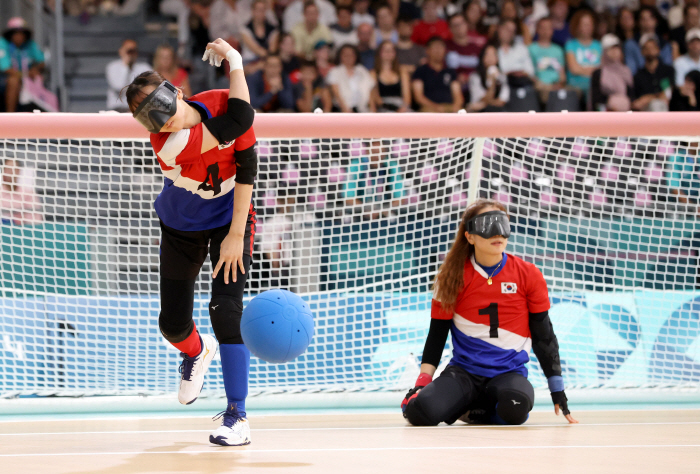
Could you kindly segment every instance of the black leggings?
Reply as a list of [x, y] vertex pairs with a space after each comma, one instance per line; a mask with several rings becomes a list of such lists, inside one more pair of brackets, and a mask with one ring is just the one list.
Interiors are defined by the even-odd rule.
[[473, 375], [458, 366], [448, 365], [442, 374], [420, 391], [417, 397], [407, 404], [405, 415], [410, 423], [417, 426], [433, 426], [443, 422], [452, 424], [469, 410], [485, 410], [488, 415], [497, 415], [505, 424], [520, 425], [526, 421], [534, 403], [534, 389], [528, 380], [520, 374], [512, 372], [490, 378]]
[[[201, 231], [180, 231], [166, 226], [161, 222], [162, 233], [160, 263], [160, 280], [161, 312], [159, 318], [159, 326], [162, 334], [169, 342], [176, 343], [181, 342], [190, 335], [194, 327], [193, 316], [194, 291], [196, 279], [208, 253], [214, 269], [219, 259], [221, 243], [229, 232], [230, 224], [213, 229]], [[239, 344], [243, 343], [240, 333], [240, 323], [243, 307], [242, 300], [251, 263], [252, 245], [255, 228], [255, 213], [248, 216], [244, 241], [244, 251], [243, 258], [245, 273], [243, 275], [236, 264], [237, 280], [234, 284], [231, 274], [227, 285], [224, 281], [224, 271], [223, 266], [212, 282], [212, 296], [209, 306], [210, 320], [217, 339], [221, 344]]]

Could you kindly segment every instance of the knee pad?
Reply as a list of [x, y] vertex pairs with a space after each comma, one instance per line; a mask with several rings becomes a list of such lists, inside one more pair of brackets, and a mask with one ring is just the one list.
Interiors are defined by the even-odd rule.
[[532, 408], [530, 398], [522, 392], [509, 390], [502, 392], [499, 396], [498, 403], [496, 408], [497, 414], [507, 425], [521, 425], [526, 421]]
[[242, 300], [229, 296], [214, 296], [209, 304], [209, 311], [212, 327], [217, 339], [220, 344], [243, 344], [240, 329], [240, 325], [243, 308]]
[[435, 421], [427, 414], [426, 414], [416, 397], [407, 404], [404, 414], [405, 418], [414, 426], [436, 426], [441, 420]]
[[159, 315], [159, 328], [164, 338], [171, 343], [178, 343], [183, 341], [188, 338], [194, 329], [194, 323], [191, 318], [185, 323], [174, 323], [163, 316], [162, 311]]

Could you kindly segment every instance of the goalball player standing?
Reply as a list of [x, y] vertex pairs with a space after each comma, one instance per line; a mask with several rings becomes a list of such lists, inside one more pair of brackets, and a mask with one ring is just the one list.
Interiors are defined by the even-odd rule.
[[[243, 293], [252, 258], [256, 219], [252, 199], [253, 185], [257, 170], [256, 140], [253, 129], [254, 111], [251, 106], [240, 54], [224, 41], [218, 39], [208, 45], [203, 59], [218, 67], [225, 57], [230, 65], [230, 89], [206, 91], [184, 100], [182, 92], [154, 71], [142, 73], [126, 88], [126, 99], [133, 116], [151, 133], [150, 140], [164, 176], [164, 186], [154, 205], [161, 224], [160, 273], [161, 308], [159, 327], [164, 338], [181, 351], [179, 401], [183, 404], [192, 404], [201, 392], [205, 374], [216, 353], [218, 339], [225, 390], [228, 401], [221, 426], [210, 435], [210, 442], [228, 447], [250, 444], [250, 430], [245, 411], [250, 360], [250, 353], [243, 343], [240, 331]], [[199, 334], [192, 317], [195, 281], [208, 253], [214, 266], [209, 314], [216, 338]]]
[[[468, 207], [464, 214], [454, 242], [437, 276], [431, 310], [431, 322], [422, 358], [421, 372], [413, 389], [409, 390], [401, 405], [405, 417], [412, 425], [429, 426], [444, 422], [451, 424], [460, 419], [468, 423], [520, 425], [526, 421], [534, 403], [534, 390], [527, 378], [528, 352], [532, 348], [546, 376], [557, 416], [560, 409], [570, 423], [577, 423], [568, 409], [561, 369], [558, 344], [548, 313], [550, 306], [546, 282], [537, 267], [505, 252], [510, 226], [505, 206], [497, 201], [481, 200]], [[453, 337], [453, 358], [438, 378], [432, 379], [440, 360], [450, 329]]]

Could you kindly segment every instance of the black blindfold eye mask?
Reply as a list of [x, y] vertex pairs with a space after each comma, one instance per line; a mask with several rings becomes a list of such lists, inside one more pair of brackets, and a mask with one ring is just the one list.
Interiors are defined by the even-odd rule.
[[178, 90], [169, 81], [164, 81], [141, 102], [133, 114], [134, 118], [146, 128], [150, 133], [159, 133], [168, 120], [174, 116], [177, 110], [177, 100]]
[[496, 236], [501, 236], [505, 238], [509, 238], [511, 234], [510, 229], [509, 219], [506, 213], [502, 211], [490, 211], [478, 215], [466, 222], [466, 231], [471, 234], [474, 234], [487, 239]]

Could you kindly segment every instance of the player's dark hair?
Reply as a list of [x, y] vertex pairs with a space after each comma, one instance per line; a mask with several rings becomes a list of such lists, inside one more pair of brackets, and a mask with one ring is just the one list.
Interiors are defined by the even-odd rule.
[[465, 235], [468, 221], [480, 213], [484, 208], [494, 207], [507, 213], [506, 205], [494, 200], [480, 199], [468, 207], [463, 214], [460, 225], [452, 245], [436, 277], [433, 289], [434, 293], [434, 298], [440, 301], [442, 309], [448, 313], [452, 313], [456, 304], [458, 297], [464, 286], [464, 266], [474, 253], [474, 246], [469, 243]]
[[158, 87], [165, 79], [160, 73], [153, 71], [147, 71], [140, 74], [127, 86], [120, 91], [120, 96], [124, 96], [132, 114], [147, 95], [141, 90], [148, 86]]

